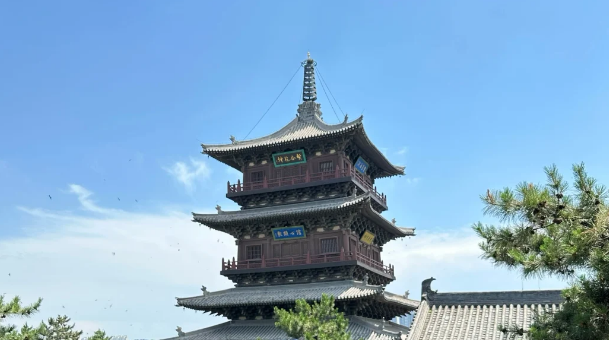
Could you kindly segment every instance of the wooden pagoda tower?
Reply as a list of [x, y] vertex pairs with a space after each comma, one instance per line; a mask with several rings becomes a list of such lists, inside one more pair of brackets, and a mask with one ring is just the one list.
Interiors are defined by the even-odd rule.
[[316, 94], [315, 77], [316, 62], [309, 56], [303, 63], [304, 70], [303, 101], [299, 104], [296, 117], [279, 131], [261, 138], [239, 141], [231, 136], [229, 144], [203, 144], [203, 153], [241, 172], [244, 178], [227, 184], [227, 197], [242, 206], [238, 211], [223, 211], [218, 205], [216, 214], [192, 214], [195, 222], [231, 235], [236, 239], [237, 255], [222, 260], [220, 273], [236, 283], [234, 288], [209, 293], [204, 286], [202, 295], [177, 299], [177, 306], [224, 316], [231, 321], [219, 325], [186, 333], [178, 327], [178, 339], [261, 339], [269, 340], [290, 339], [287, 335], [274, 327], [273, 307], [291, 309], [297, 299], [320, 300], [322, 293], [335, 296], [337, 307], [350, 318], [349, 330], [354, 339], [404, 339], [409, 328], [385, 320], [413, 312], [420, 304], [407, 296], [385, 292], [385, 286], [395, 279], [393, 266], [382, 262], [382, 247], [391, 240], [414, 235], [414, 229], [400, 227], [380, 214], [388, 208], [387, 197], [376, 190], [375, 183], [377, 179], [404, 174], [404, 167], [393, 165], [372, 143], [365, 132], [361, 117], [349, 122], [347, 115], [342, 123], [333, 125], [324, 122]]

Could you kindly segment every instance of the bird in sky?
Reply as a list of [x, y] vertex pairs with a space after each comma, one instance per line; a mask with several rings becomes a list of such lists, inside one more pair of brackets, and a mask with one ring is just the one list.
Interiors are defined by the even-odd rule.
[[52, 201], [52, 199], [51, 195], [48, 195], [49, 199], [51, 199]]
[[138, 202], [137, 198], [135, 201], [136, 202]]
[[117, 197], [118, 201], [120, 201], [120, 198]]

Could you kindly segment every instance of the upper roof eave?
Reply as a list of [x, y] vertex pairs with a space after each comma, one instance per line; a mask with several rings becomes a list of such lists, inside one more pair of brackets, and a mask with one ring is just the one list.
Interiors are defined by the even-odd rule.
[[357, 145], [366, 151], [366, 155], [372, 159], [383, 171], [378, 177], [381, 178], [404, 174], [405, 167], [392, 164], [372, 142], [367, 135], [363, 126], [363, 114], [359, 117], [351, 122], [345, 122], [333, 125], [327, 124], [317, 116], [307, 120], [297, 117], [282, 128], [276, 132], [266, 136], [244, 141], [236, 141], [230, 144], [201, 144], [203, 150], [202, 153], [213, 157], [216, 156], [227, 155], [262, 148], [270, 148], [293, 144], [298, 142], [341, 135], [354, 131], [359, 132], [355, 134], [354, 140]]
[[346, 122], [332, 125], [326, 123], [317, 117], [309, 120], [305, 120], [298, 117], [295, 118], [282, 128], [274, 133], [258, 138], [242, 141], [236, 141], [230, 144], [201, 144], [204, 153], [209, 155], [226, 153], [233, 153], [263, 147], [272, 147], [296, 142], [311, 139], [336, 135], [350, 131], [362, 124], [363, 116], [360, 117], [350, 122]]

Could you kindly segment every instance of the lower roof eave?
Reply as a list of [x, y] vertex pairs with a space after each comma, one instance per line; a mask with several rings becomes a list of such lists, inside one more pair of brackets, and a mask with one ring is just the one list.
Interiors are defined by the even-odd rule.
[[[238, 340], [255, 339], [259, 337], [265, 340], [292, 340], [284, 331], [275, 327], [274, 320], [237, 320], [235, 321], [230, 321], [206, 328], [184, 333], [180, 336], [163, 339], [164, 340], [210, 340], [214, 339], [233, 340]], [[393, 340], [404, 339], [409, 330], [409, 328], [392, 322], [366, 318], [354, 316], [348, 316], [349, 322], [347, 330], [351, 335], [351, 339], [382, 340]]]

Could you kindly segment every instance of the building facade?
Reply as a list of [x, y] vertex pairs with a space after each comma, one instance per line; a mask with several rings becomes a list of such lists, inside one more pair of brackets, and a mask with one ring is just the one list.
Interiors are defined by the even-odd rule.
[[274, 327], [274, 307], [291, 309], [298, 298], [311, 302], [321, 299], [323, 293], [334, 296], [337, 308], [350, 318], [350, 330], [354, 338], [375, 339], [404, 339], [409, 328], [387, 320], [413, 312], [420, 304], [406, 296], [385, 291], [385, 286], [395, 279], [393, 266], [384, 262], [382, 257], [383, 245], [392, 240], [414, 235], [414, 229], [400, 227], [380, 214], [388, 208], [387, 197], [376, 189], [375, 183], [378, 179], [404, 174], [404, 168], [391, 163], [367, 137], [361, 117], [349, 122], [347, 115], [341, 124], [331, 125], [323, 121], [320, 104], [316, 102], [315, 61], [309, 57], [304, 62], [303, 101], [298, 107], [296, 117], [279, 131], [257, 139], [238, 141], [232, 135], [228, 144], [203, 144], [203, 153], [241, 172], [244, 176], [235, 183], [227, 183], [227, 197], [242, 207], [236, 211], [225, 211], [218, 205], [216, 214], [193, 214], [193, 221], [234, 236], [238, 252], [221, 260], [220, 273], [234, 282], [235, 288], [210, 293], [204, 286], [200, 295], [177, 299], [178, 306], [224, 316], [231, 321], [216, 326], [190, 332], [179, 330], [177, 339], [289, 339], [286, 334]]
[[[203, 153], [241, 172], [243, 176], [234, 183], [227, 182], [227, 197], [241, 206], [238, 211], [225, 211], [218, 205], [216, 214], [193, 214], [193, 221], [233, 236], [237, 246], [237, 252], [222, 259], [220, 273], [235, 283], [234, 288], [210, 293], [204, 286], [199, 295], [177, 299], [177, 306], [226, 317], [231, 321], [207, 328], [185, 332], [178, 326], [178, 336], [171, 340], [246, 339], [283, 340], [291, 339], [274, 325], [274, 306], [290, 310], [299, 298], [310, 302], [319, 300], [324, 293], [335, 297], [336, 307], [349, 318], [349, 329], [353, 339], [380, 340], [505, 340], [509, 335], [499, 331], [499, 325], [516, 325], [527, 330], [535, 312], [553, 312], [563, 303], [560, 291], [539, 291], [439, 293], [430, 289], [433, 278], [423, 281], [420, 301], [409, 298], [408, 294], [396, 294], [385, 291], [386, 285], [395, 280], [394, 266], [383, 262], [383, 246], [389, 241], [414, 235], [414, 229], [400, 227], [380, 214], [388, 209], [388, 198], [376, 189], [375, 182], [380, 179], [403, 174], [404, 168], [391, 163], [367, 137], [361, 117], [349, 122], [347, 115], [342, 123], [331, 125], [323, 122], [320, 104], [316, 102], [315, 61], [308, 57], [304, 62], [303, 102], [298, 106], [296, 117], [280, 130], [261, 138], [239, 141], [231, 136], [228, 144], [203, 144]], [[525, 334], [515, 339], [527, 339]]]

